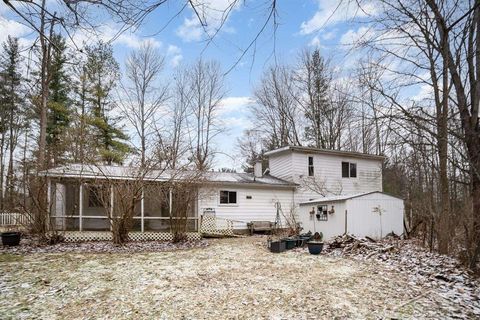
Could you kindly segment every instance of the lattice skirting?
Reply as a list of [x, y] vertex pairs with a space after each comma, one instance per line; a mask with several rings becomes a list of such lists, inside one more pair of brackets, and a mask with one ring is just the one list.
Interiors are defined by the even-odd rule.
[[[112, 236], [111, 232], [95, 231], [72, 231], [68, 232], [69, 231], [62, 233], [66, 242], [75, 242], [98, 241], [108, 241], [112, 240]], [[130, 240], [135, 241], [171, 241], [173, 238], [173, 234], [165, 232], [130, 232], [129, 235]], [[201, 240], [201, 234], [197, 232], [190, 232], [186, 234], [188, 240]]]
[[203, 215], [201, 221], [201, 233], [204, 234], [217, 235], [230, 236], [234, 236], [233, 229], [233, 221], [227, 219], [223, 219], [208, 215]]

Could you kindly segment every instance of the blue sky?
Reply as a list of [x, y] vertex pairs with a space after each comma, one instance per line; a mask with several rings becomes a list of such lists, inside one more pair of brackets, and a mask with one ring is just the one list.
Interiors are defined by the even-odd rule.
[[[270, 24], [257, 42], [254, 55], [250, 50], [239, 63], [228, 73], [226, 85], [228, 92], [220, 115], [229, 129], [216, 139], [216, 149], [226, 155], [218, 154], [215, 161], [215, 167], [229, 167], [240, 168], [242, 163], [237, 160], [236, 140], [244, 130], [250, 127], [248, 105], [252, 103], [252, 89], [259, 79], [264, 68], [276, 61], [280, 62], [293, 63], [302, 48], [309, 47], [319, 47], [323, 55], [332, 58], [333, 64], [348, 66], [346, 44], [366, 29], [361, 25], [362, 17], [367, 13], [374, 14], [375, 8], [367, 4], [362, 10], [347, 1], [340, 2], [336, 0], [282, 0], [277, 2], [278, 26], [275, 38]], [[200, 57], [218, 60], [225, 71], [231, 68], [239, 58], [242, 51], [255, 36], [265, 21], [268, 10], [268, 0], [263, 1], [249, 1], [235, 8], [213, 42], [207, 48], [204, 33], [191, 9], [187, 8], [165, 28], [167, 21], [180, 10], [182, 1], [171, 1], [155, 10], [134, 33], [124, 32], [114, 43], [114, 54], [122, 66], [128, 52], [139, 46], [142, 41], [152, 41], [166, 57], [167, 67], [164, 80], [168, 81], [168, 76], [179, 64], [192, 62]], [[0, 13], [0, 41], [4, 41], [8, 34], [23, 38], [26, 44], [31, 36], [28, 28], [18, 23], [18, 19], [1, 2]], [[228, 5], [229, 0], [207, 0], [208, 8], [204, 12], [211, 31], [218, 25], [219, 12]], [[97, 30], [100, 36], [106, 40], [111, 39], [119, 27], [112, 22], [107, 21]], [[80, 32], [74, 36], [77, 42], [93, 40], [92, 34]], [[351, 21], [355, 16], [356, 22]]]

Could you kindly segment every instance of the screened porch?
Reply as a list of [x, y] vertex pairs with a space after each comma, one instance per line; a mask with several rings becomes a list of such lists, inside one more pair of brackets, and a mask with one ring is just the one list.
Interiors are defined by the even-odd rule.
[[[57, 230], [69, 232], [74, 231], [90, 232], [95, 231], [111, 231], [111, 221], [108, 209], [113, 211], [117, 198], [122, 196], [112, 188], [107, 190], [94, 181], [79, 181], [74, 179], [57, 178], [48, 180], [48, 197], [50, 212], [51, 225]], [[158, 183], [153, 182], [142, 187], [142, 196], [135, 206], [133, 221], [132, 232], [150, 233], [171, 233], [171, 221], [177, 219], [187, 219], [187, 232], [198, 232], [197, 200], [192, 202], [188, 207], [187, 217], [179, 218], [172, 216], [173, 201], [172, 190], [164, 188]], [[105, 198], [110, 202], [106, 204]]]

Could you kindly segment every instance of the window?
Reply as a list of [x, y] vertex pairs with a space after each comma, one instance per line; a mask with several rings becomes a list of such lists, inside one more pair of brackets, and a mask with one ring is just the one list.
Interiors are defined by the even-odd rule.
[[328, 206], [326, 205], [321, 205], [317, 206], [317, 212], [316, 217], [318, 221], [328, 221]]
[[353, 178], [357, 177], [356, 163], [350, 163], [350, 177]]
[[356, 178], [357, 176], [357, 168], [356, 163], [344, 162], [342, 162], [342, 177], [345, 178]]
[[220, 193], [220, 204], [236, 204], [237, 202], [237, 192], [235, 191], [231, 191], [221, 190]]
[[309, 156], [308, 159], [308, 176], [314, 176], [314, 171], [313, 156]]

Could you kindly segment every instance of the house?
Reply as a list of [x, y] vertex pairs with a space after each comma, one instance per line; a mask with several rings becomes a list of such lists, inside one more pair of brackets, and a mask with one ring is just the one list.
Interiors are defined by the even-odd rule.
[[[403, 233], [403, 200], [382, 193], [382, 167], [384, 157], [359, 153], [288, 146], [265, 153], [269, 161], [269, 168], [263, 173], [261, 163], [256, 164], [253, 173], [204, 172], [195, 189], [196, 195], [190, 206], [188, 217], [190, 231], [199, 232], [201, 216], [228, 221], [235, 230], [246, 230], [248, 221], [275, 221], [279, 218], [282, 224], [295, 220], [300, 223], [305, 231], [321, 231], [328, 237], [348, 231], [378, 237], [384, 232]], [[49, 183], [50, 218], [57, 229], [71, 231], [109, 231], [109, 223], [104, 204], [98, 198], [98, 183], [103, 180], [128, 182], [135, 179], [136, 168], [73, 164], [44, 171]], [[195, 175], [195, 171], [152, 170], [142, 178], [147, 182], [142, 191], [143, 197], [136, 208], [134, 231], [144, 232], [169, 232], [171, 219], [172, 191], [161, 187], [174, 180], [180, 183]], [[330, 210], [335, 205], [335, 210], [319, 220], [312, 220], [311, 211]], [[370, 214], [374, 209], [383, 213], [381, 226], [377, 217]], [[366, 199], [363, 207], [356, 207], [356, 202]], [[112, 191], [110, 196], [113, 204], [116, 195]], [[345, 212], [349, 213], [345, 221]]]

